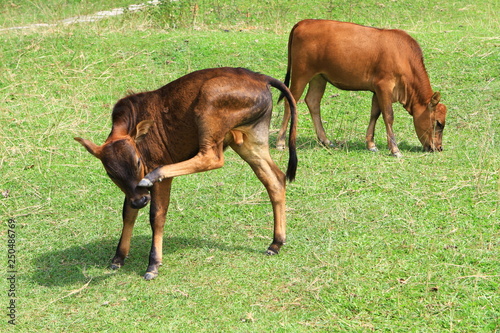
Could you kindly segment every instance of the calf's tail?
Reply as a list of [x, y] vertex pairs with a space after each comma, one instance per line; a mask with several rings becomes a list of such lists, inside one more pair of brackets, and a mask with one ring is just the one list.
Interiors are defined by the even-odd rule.
[[287, 169], [286, 176], [289, 181], [293, 181], [295, 179], [298, 161], [296, 150], [297, 115], [296, 103], [290, 91], [284, 83], [276, 79], [269, 77], [269, 84], [273, 87], [281, 91], [281, 99], [285, 97], [290, 106], [291, 119], [290, 124], [289, 141], [288, 145], [289, 149], [289, 160]]
[[[297, 23], [292, 29], [289, 36], [288, 47], [287, 69], [286, 75], [285, 76], [284, 83], [288, 88], [289, 86], [290, 81], [291, 61], [291, 50], [292, 46], [293, 34], [294, 31], [297, 26]], [[278, 100], [278, 104], [285, 96], [284, 93], [282, 92]]]

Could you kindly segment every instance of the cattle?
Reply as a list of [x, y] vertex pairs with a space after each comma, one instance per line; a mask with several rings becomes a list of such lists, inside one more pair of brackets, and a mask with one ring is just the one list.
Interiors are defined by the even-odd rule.
[[[389, 151], [394, 156], [403, 156], [398, 148], [393, 130], [393, 114], [392, 103], [399, 101], [413, 118], [416, 133], [425, 151], [442, 151], [442, 135], [445, 124], [447, 107], [440, 103], [440, 93], [432, 90], [429, 78], [424, 65], [422, 51], [418, 43], [403, 30], [373, 28], [350, 23], [327, 20], [317, 20], [309, 19], [298, 22], [291, 31], [288, 43], [288, 63], [285, 82], [297, 102], [308, 83], [309, 85], [305, 100], [311, 115], [318, 140], [325, 146], [334, 146], [326, 136], [320, 114], [320, 104], [327, 82], [342, 90], [373, 91], [370, 122], [366, 134], [366, 146], [371, 151], [378, 151], [374, 140], [375, 124], [381, 113], [385, 123]], [[289, 107], [285, 104], [284, 116], [277, 140], [277, 149], [285, 149], [285, 132], [290, 116]]]
[[[152, 242], [148, 266], [144, 278], [149, 281], [158, 275], [158, 269], [162, 262], [162, 237], [169, 202], [172, 181], [174, 177], [221, 168], [224, 163], [224, 150], [228, 145], [248, 163], [267, 190], [272, 206], [274, 217], [274, 238], [266, 253], [271, 255], [278, 253], [286, 238], [285, 201], [285, 180], [293, 181], [297, 170], [295, 103], [287, 87], [279, 80], [241, 68], [216, 68], [192, 72], [156, 90], [127, 96], [117, 102], [112, 113], [112, 129], [106, 141], [100, 146], [79, 137], [74, 138], [101, 161], [109, 177], [126, 194], [122, 212], [123, 229], [111, 266], [114, 270], [121, 267], [129, 253], [132, 231], [139, 210], [150, 202], [150, 222], [152, 230]], [[291, 116], [288, 169], [285, 175], [270, 157], [268, 139], [273, 103], [270, 87], [279, 89], [291, 106]]]

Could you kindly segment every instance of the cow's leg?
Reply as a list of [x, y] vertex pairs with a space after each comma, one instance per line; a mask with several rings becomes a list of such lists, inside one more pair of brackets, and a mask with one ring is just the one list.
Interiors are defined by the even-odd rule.
[[153, 279], [157, 277], [159, 268], [162, 264], [162, 249], [163, 235], [166, 216], [170, 200], [170, 193], [172, 181], [172, 178], [168, 178], [164, 182], [155, 184], [151, 191], [150, 222], [152, 233], [152, 243], [149, 258], [149, 262], [144, 279], [149, 280]]
[[316, 134], [320, 142], [324, 145], [328, 147], [332, 147], [333, 145], [331, 141], [327, 137], [322, 123], [320, 111], [320, 103], [325, 91], [326, 86], [327, 82], [321, 75], [317, 75], [309, 82], [309, 86], [308, 91], [306, 95], [305, 100], [312, 118]]
[[[274, 233], [273, 240], [267, 251], [269, 255], [277, 254], [284, 243], [286, 239], [285, 195], [285, 175], [272, 160], [269, 153], [268, 135], [262, 131], [268, 131], [268, 125], [264, 126], [260, 126], [261, 132], [256, 127], [256, 132], [249, 133], [245, 133], [243, 142], [239, 144], [232, 143], [231, 146], [251, 167], [257, 176], [266, 188], [272, 204], [274, 219]], [[254, 136], [259, 133], [262, 135]]]
[[290, 107], [287, 101], [285, 99], [285, 105], [283, 118], [281, 126], [277, 137], [276, 148], [279, 150], [283, 150], [285, 149], [286, 129], [288, 128], [288, 124], [290, 120], [291, 113], [290, 112]]
[[120, 240], [119, 241], [114, 258], [112, 259], [111, 268], [113, 269], [117, 269], [123, 266], [125, 258], [128, 256], [130, 250], [130, 246], [133, 228], [138, 214], [138, 210], [131, 207], [128, 202], [127, 198], [125, 198], [122, 211], [123, 226]]
[[[394, 117], [392, 105], [392, 95], [385, 93], [381, 90], [376, 92], [377, 98], [385, 124], [388, 144], [388, 147], [392, 155], [396, 157], [402, 157], [396, 142], [395, 136], [393, 130], [393, 125]], [[392, 91], [392, 89], [390, 90], [386, 89], [386, 91]]]
[[376, 94], [373, 94], [372, 99], [372, 103], [370, 120], [367, 131], [366, 136], [366, 141], [367, 149], [374, 152], [377, 152], [378, 150], [374, 141], [375, 129], [376, 123], [381, 113], [381, 110], [379, 106]]
[[[298, 101], [302, 95], [305, 88], [311, 78], [310, 76], [302, 75], [298, 72], [292, 78], [290, 86], [290, 91], [295, 101], [298, 102]], [[276, 143], [276, 148], [279, 150], [284, 150], [286, 145], [285, 144], [286, 133], [288, 125], [290, 118], [290, 107], [287, 101], [285, 101], [284, 115], [280, 130], [279, 130]], [[299, 77], [298, 79], [295, 77]]]
[[224, 163], [222, 138], [220, 143], [212, 146], [208, 148], [200, 149], [200, 152], [194, 157], [188, 160], [181, 162], [167, 165], [157, 168], [148, 174], [139, 182], [138, 186], [143, 187], [151, 187], [156, 182], [168, 178], [211, 170], [222, 167]]

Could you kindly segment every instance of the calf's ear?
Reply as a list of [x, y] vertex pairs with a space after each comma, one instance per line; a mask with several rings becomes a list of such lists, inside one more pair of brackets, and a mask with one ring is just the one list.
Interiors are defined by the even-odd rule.
[[434, 108], [439, 102], [441, 98], [441, 96], [440, 92], [434, 92], [434, 93], [431, 98], [430, 105], [430, 106]]
[[81, 137], [75, 137], [74, 139], [85, 147], [87, 151], [96, 157], [100, 159], [102, 148], [99, 146], [88, 140], [80, 138]]
[[151, 120], [144, 120], [138, 123], [136, 127], [136, 131], [135, 135], [133, 135], [135, 142], [137, 142], [141, 141], [148, 132], [154, 122]]

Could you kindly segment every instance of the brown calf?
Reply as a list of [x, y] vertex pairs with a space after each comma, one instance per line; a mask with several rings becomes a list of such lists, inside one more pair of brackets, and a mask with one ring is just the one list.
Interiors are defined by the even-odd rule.
[[[169, 203], [172, 177], [221, 168], [224, 163], [224, 149], [229, 145], [248, 163], [266, 188], [271, 201], [274, 215], [274, 237], [267, 254], [277, 254], [286, 238], [285, 205], [285, 179], [294, 180], [297, 164], [295, 144], [296, 128], [295, 103], [287, 87], [279, 80], [239, 68], [216, 68], [197, 71], [180, 78], [155, 91], [140, 93], [123, 98], [115, 105], [112, 116], [112, 130], [105, 143], [99, 146], [85, 139], [75, 138], [93, 155], [101, 160], [108, 175], [125, 194], [123, 209], [123, 229], [112, 264], [113, 269], [121, 267], [129, 252], [132, 231], [139, 209], [145, 207], [150, 200], [150, 220], [153, 236], [148, 268], [144, 277], [148, 281], [158, 276], [158, 269], [162, 262], [162, 239], [165, 219]], [[279, 89], [291, 106], [292, 114], [289, 143], [289, 160], [286, 176], [270, 158], [268, 143], [269, 128], [272, 110], [272, 99], [269, 86]]]
[[[445, 125], [446, 107], [440, 103], [440, 92], [433, 92], [424, 66], [421, 48], [415, 40], [403, 31], [372, 28], [350, 23], [325, 20], [304, 20], [295, 25], [290, 34], [288, 46], [288, 66], [285, 81], [287, 87], [291, 76], [290, 91], [297, 102], [308, 83], [309, 87], [305, 100], [310, 112], [318, 138], [325, 146], [331, 146], [331, 142], [327, 139], [320, 116], [320, 102], [328, 82], [340, 89], [347, 90], [364, 90], [373, 92], [371, 116], [366, 136], [367, 149], [377, 151], [374, 141], [375, 124], [381, 113], [385, 122], [389, 150], [395, 156], [401, 156], [393, 131], [393, 114], [392, 103], [398, 100], [413, 117], [416, 133], [425, 151], [442, 151], [442, 133]], [[290, 116], [289, 108], [285, 104], [285, 112], [281, 128], [278, 135], [277, 147], [282, 150], [285, 145], [285, 132]]]

